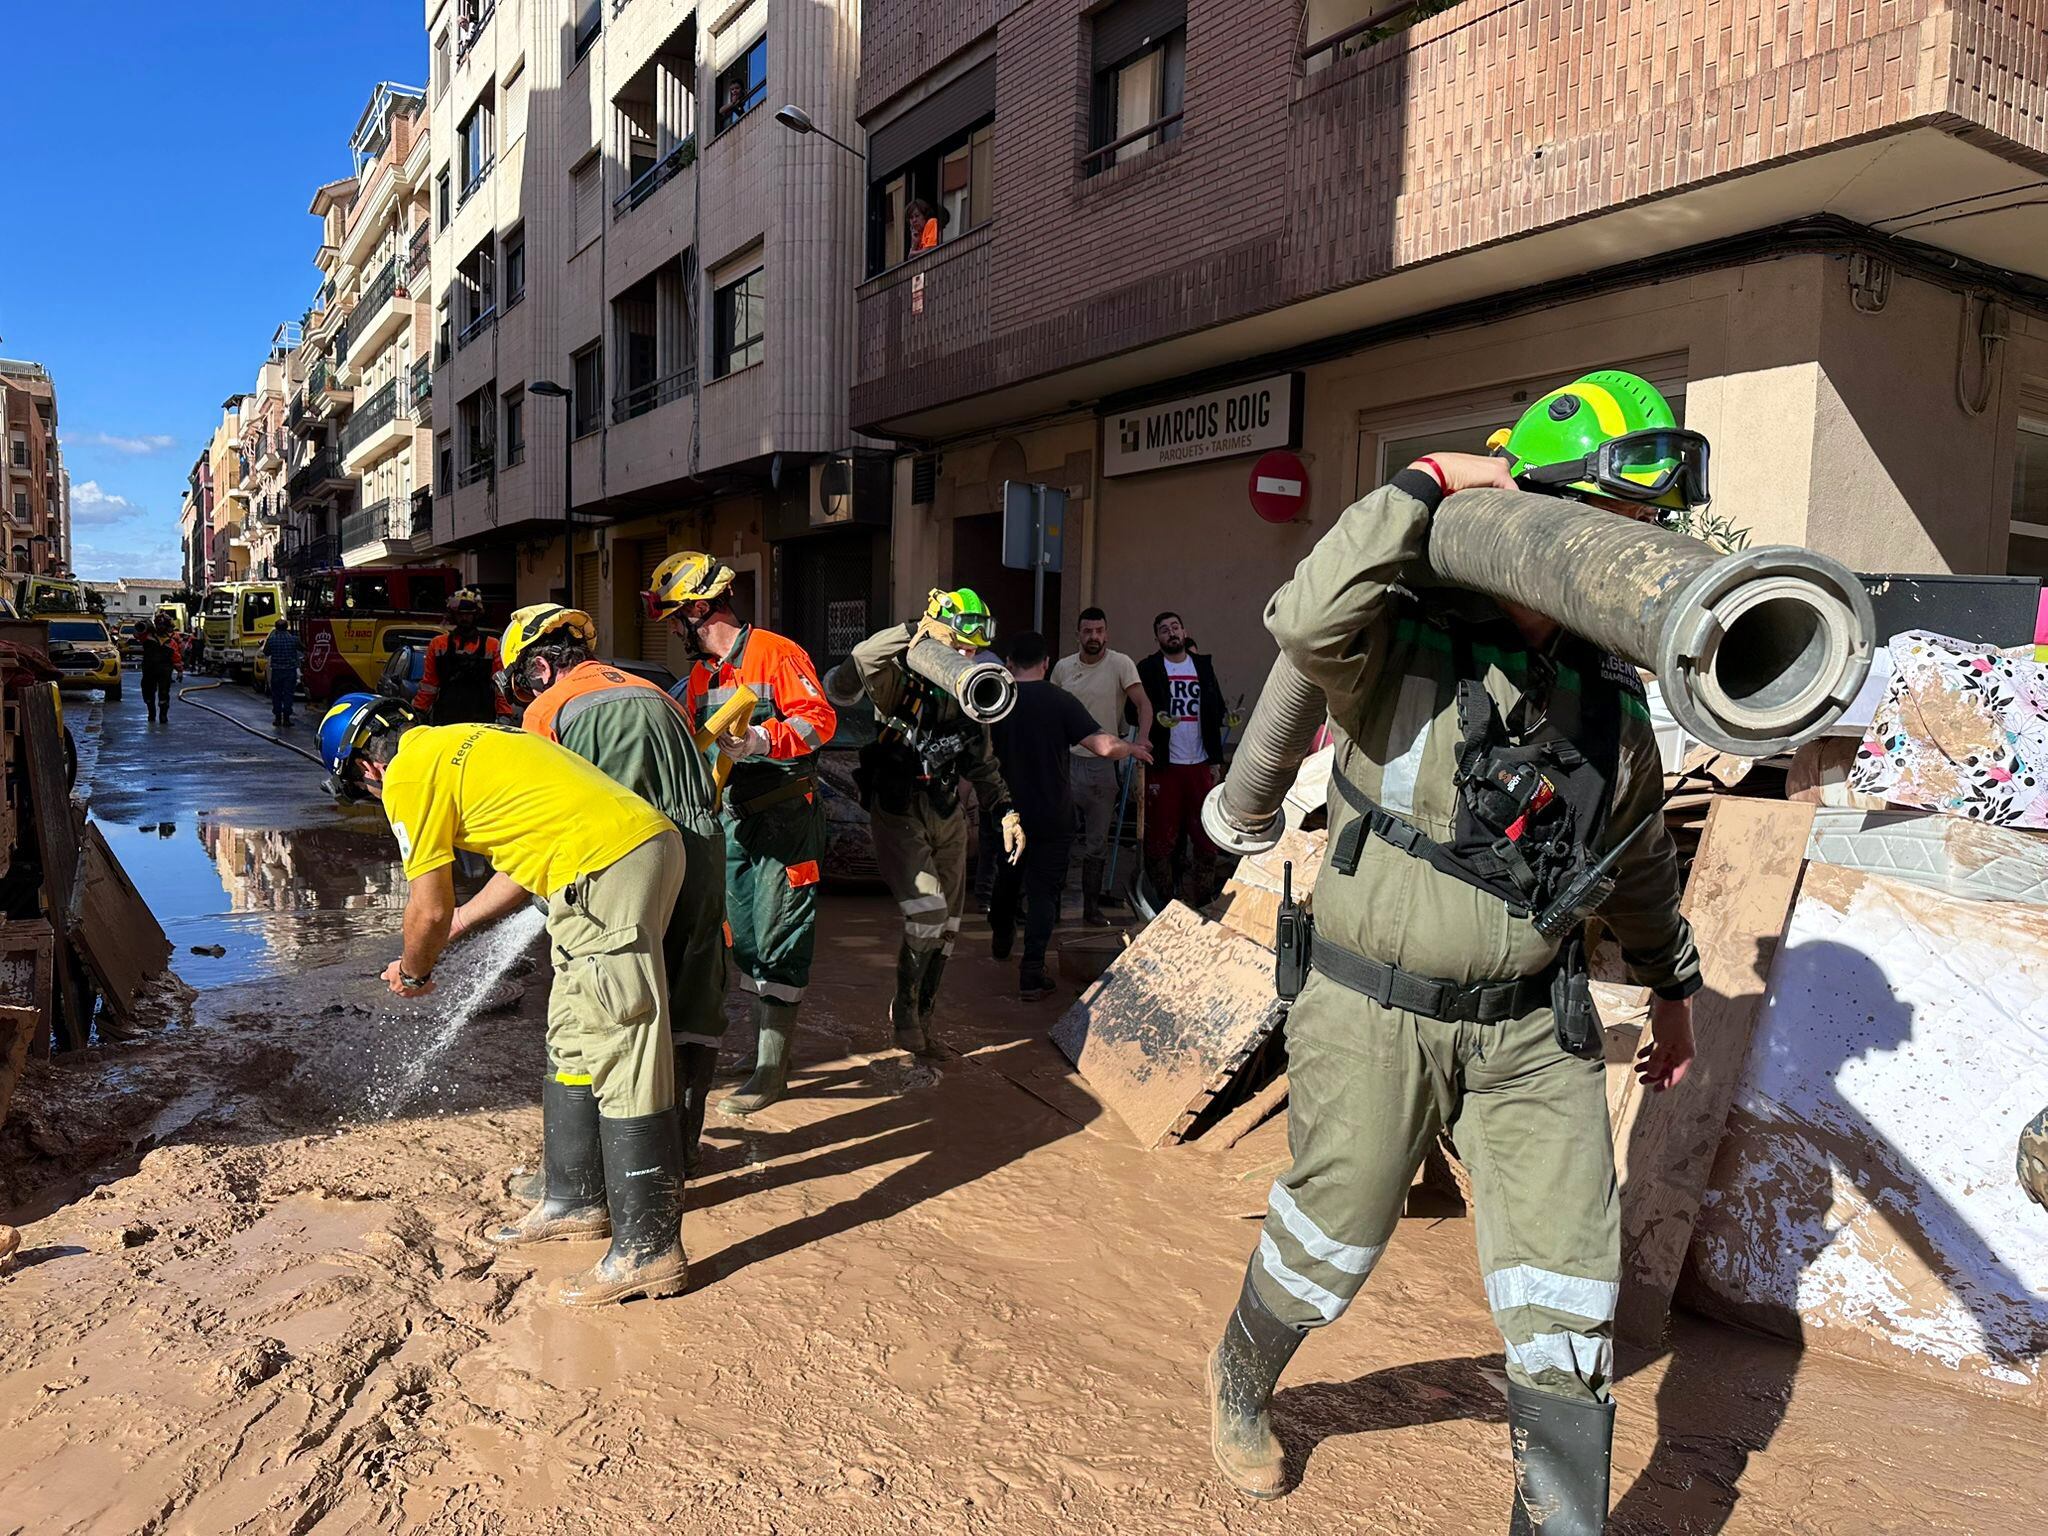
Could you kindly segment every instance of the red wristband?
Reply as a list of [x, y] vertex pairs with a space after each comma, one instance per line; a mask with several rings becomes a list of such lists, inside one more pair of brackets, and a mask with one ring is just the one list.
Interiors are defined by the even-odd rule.
[[1436, 462], [1433, 457], [1423, 456], [1414, 461], [1415, 464], [1426, 466], [1439, 485], [1440, 491], [1447, 496], [1450, 491], [1447, 475]]

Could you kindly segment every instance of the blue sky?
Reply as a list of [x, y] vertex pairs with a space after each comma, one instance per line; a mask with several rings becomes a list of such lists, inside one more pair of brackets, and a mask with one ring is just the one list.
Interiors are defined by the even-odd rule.
[[315, 187], [352, 171], [347, 139], [379, 79], [424, 84], [428, 52], [420, 0], [272, 0], [233, 8], [182, 0], [73, 0], [71, 4], [11, 8], [6, 35], [9, 94], [0, 134], [0, 355], [48, 365], [58, 390], [60, 432], [73, 484], [75, 567], [89, 577], [178, 575], [176, 516], [187, 470], [217, 424], [223, 398], [252, 388], [270, 336], [280, 322], [299, 318], [317, 288], [317, 223], [305, 212]]

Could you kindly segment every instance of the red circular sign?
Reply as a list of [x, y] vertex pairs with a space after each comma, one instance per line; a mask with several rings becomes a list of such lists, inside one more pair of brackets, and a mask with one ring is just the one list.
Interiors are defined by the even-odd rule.
[[1262, 454], [1252, 468], [1248, 489], [1252, 507], [1261, 518], [1272, 523], [1292, 522], [1305, 511], [1309, 479], [1304, 463], [1296, 454], [1281, 449]]

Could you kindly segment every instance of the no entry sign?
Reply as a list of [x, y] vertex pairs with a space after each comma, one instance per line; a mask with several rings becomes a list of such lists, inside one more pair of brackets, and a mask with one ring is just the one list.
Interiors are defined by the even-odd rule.
[[1252, 507], [1262, 519], [1274, 523], [1286, 523], [1294, 520], [1305, 510], [1308, 482], [1305, 465], [1296, 454], [1282, 449], [1264, 453], [1253, 465], [1249, 483], [1249, 495]]

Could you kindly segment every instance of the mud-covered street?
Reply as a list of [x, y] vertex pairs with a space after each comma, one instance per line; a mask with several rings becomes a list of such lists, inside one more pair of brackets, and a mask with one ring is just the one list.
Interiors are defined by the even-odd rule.
[[[537, 1154], [544, 968], [487, 998], [429, 1061], [457, 983], [426, 1004], [396, 1003], [373, 976], [391, 956], [401, 885], [378, 808], [333, 809], [311, 763], [181, 702], [153, 729], [133, 693], [124, 704], [69, 703], [93, 811], [177, 946], [177, 969], [198, 993], [188, 1018], [30, 1068], [0, 1142], [0, 1204], [24, 1235], [19, 1267], [0, 1282], [0, 1532], [871, 1532], [1472, 1532], [1504, 1527], [1510, 1490], [1500, 1362], [1464, 1218], [1412, 1216], [1349, 1317], [1310, 1338], [1275, 1402], [1299, 1488], [1272, 1507], [1243, 1501], [1214, 1473], [1206, 1445], [1201, 1363], [1237, 1289], [1285, 1133], [1277, 1120], [1227, 1154], [1142, 1151], [1043, 1039], [1071, 992], [1025, 1007], [972, 917], [940, 1018], [950, 1055], [934, 1070], [889, 1049], [884, 1007], [898, 914], [880, 893], [835, 891], [826, 901], [818, 977], [803, 1014], [795, 1094], [748, 1123], [709, 1116], [706, 1170], [687, 1193], [688, 1294], [591, 1313], [542, 1302], [545, 1282], [591, 1263], [595, 1244], [493, 1251], [478, 1225], [513, 1211], [502, 1180]], [[2031, 1413], [1681, 1317], [1670, 1356], [1622, 1356], [1614, 1528], [1634, 1532], [2018, 1532], [2036, 1530], [2048, 1450]], [[261, 728], [265, 707], [244, 689], [196, 695]]]

